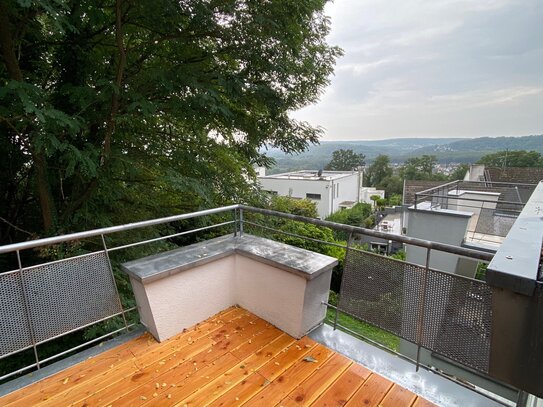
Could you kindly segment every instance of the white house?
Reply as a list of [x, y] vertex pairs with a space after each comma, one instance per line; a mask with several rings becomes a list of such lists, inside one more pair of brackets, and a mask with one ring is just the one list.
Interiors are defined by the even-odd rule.
[[349, 208], [360, 201], [360, 188], [361, 174], [356, 171], [319, 171], [303, 170], [300, 171], [277, 174], [259, 177], [259, 181], [263, 190], [267, 191], [272, 194], [276, 194], [301, 199], [307, 198], [316, 202], [317, 206], [317, 210], [320, 218], [325, 218], [331, 214], [342, 208]]
[[362, 187], [361, 189], [360, 198], [360, 202], [368, 203], [373, 205], [373, 201], [371, 200], [371, 196], [375, 196], [373, 195], [379, 196], [380, 200], [385, 198], [385, 191], [383, 190], [379, 190], [374, 187]]

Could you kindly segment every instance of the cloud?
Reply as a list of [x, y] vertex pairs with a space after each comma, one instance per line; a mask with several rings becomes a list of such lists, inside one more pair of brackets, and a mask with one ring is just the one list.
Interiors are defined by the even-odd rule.
[[318, 104], [294, 113], [295, 117], [327, 129], [326, 139], [344, 139], [422, 136], [471, 136], [543, 133], [538, 106], [543, 106], [543, 46], [540, 40], [543, 36], [543, 3], [539, 0], [439, 0], [342, 0], [329, 4], [328, 9], [332, 19], [330, 42], [344, 47], [345, 55], [338, 63], [331, 85]]

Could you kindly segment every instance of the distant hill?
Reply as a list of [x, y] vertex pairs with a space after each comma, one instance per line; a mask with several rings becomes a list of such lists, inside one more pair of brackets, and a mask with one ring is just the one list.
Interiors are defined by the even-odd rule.
[[324, 141], [315, 146], [310, 146], [306, 152], [298, 155], [287, 155], [276, 149], [268, 149], [266, 154], [276, 160], [276, 166], [269, 170], [269, 174], [304, 169], [315, 169], [322, 168], [330, 161], [333, 151], [340, 149], [352, 149], [355, 153], [364, 153], [369, 164], [378, 154], [387, 154], [393, 162], [401, 163], [408, 158], [425, 154], [436, 155], [441, 164], [455, 162], [472, 163], [477, 161], [482, 156], [488, 153], [505, 150], [534, 150], [543, 154], [543, 135], [534, 135], [521, 137], [484, 137], [468, 139], [464, 138], [410, 138], [379, 140], [335, 141]]

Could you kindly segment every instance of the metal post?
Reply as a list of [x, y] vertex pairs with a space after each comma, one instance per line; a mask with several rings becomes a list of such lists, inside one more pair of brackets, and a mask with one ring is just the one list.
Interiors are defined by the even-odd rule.
[[529, 394], [526, 392], [522, 390], [519, 390], [519, 391], [516, 403], [516, 407], [526, 407], [528, 404], [528, 398]]
[[104, 234], [100, 234], [103, 243], [104, 251], [108, 264], [112, 280], [115, 287], [115, 289], [117, 293], [117, 298], [124, 324], [127, 332], [129, 327], [127, 322], [125, 313], [124, 308], [121, 301], [119, 292], [115, 279], [112, 266], [109, 255], [108, 250], [105, 239]]
[[234, 230], [233, 234], [235, 238], [237, 236], [238, 220], [238, 209], [236, 208], [233, 213], [234, 213]]
[[[336, 304], [334, 322], [333, 329], [336, 330], [337, 328], [338, 317], [339, 311], [339, 303], [341, 294], [341, 290], [343, 282], [343, 275], [342, 278], [340, 285], [340, 289], [337, 297], [338, 299], [338, 303]], [[353, 233], [351, 231], [350, 233], [347, 242], [346, 250], [345, 255], [345, 259], [347, 259], [350, 248], [352, 244]], [[344, 264], [345, 266], [345, 261]]]
[[241, 238], [243, 235], [243, 210], [241, 207], [239, 210], [239, 232]]
[[31, 338], [34, 354], [36, 362], [37, 369], [40, 369], [40, 363], [36, 344], [37, 342], [32, 324], [30, 306], [28, 302], [27, 296], [24, 286], [25, 288], [23, 273], [22, 263], [19, 249], [16, 252], [19, 270], [19, 279], [21, 291], [23, 298], [24, 305], [27, 318], [27, 322], [29, 331]]
[[423, 330], [425, 313], [426, 299], [427, 287], [429, 268], [431, 249], [427, 248], [426, 263], [423, 276], [423, 281], [420, 301], [419, 308], [419, 317], [417, 333], [417, 345], [416, 368], [417, 373], [420, 366], [420, 354], [423, 335]]

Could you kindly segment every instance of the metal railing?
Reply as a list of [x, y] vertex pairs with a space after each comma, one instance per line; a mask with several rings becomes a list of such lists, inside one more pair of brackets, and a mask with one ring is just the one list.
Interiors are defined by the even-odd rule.
[[[535, 189], [536, 184], [521, 184], [497, 182], [475, 181], [455, 181], [415, 193], [414, 209], [432, 209], [453, 210], [467, 212], [471, 212], [473, 216], [467, 231], [466, 238], [483, 241], [488, 240], [485, 236], [502, 238], [506, 236], [521, 211]], [[493, 193], [485, 197], [485, 193]]]
[[[128, 329], [134, 324], [129, 324], [125, 315], [135, 308], [124, 309], [121, 305], [109, 254], [120, 250], [204, 231], [227, 227], [235, 235], [241, 235], [248, 229], [262, 231], [275, 239], [279, 234], [319, 244], [340, 247], [346, 250], [345, 267], [337, 306], [326, 303], [336, 311], [334, 327], [341, 327], [336, 317], [341, 312], [374, 325], [416, 344], [418, 349], [414, 362], [419, 365], [421, 348], [429, 349], [485, 374], [485, 348], [483, 358], [474, 364], [463, 348], [441, 339], [460, 334], [460, 340], [466, 340], [466, 335], [462, 335], [462, 320], [446, 332], [435, 333], [447, 321], [457, 322], [458, 314], [451, 313], [456, 306], [484, 320], [484, 329], [488, 330], [488, 298], [482, 303], [477, 299], [486, 288], [484, 282], [430, 269], [430, 257], [434, 250], [485, 262], [492, 260], [492, 254], [466, 248], [311, 218], [243, 205], [232, 205], [192, 213], [7, 245], [0, 247], [0, 254], [16, 253], [19, 269], [0, 274], [0, 296], [18, 291], [7, 308], [0, 300], [0, 320], [4, 327], [0, 329], [0, 360], [25, 350], [33, 349], [36, 362], [2, 376], [0, 380], [41, 366], [57, 358]], [[220, 214], [226, 215], [231, 219], [206, 226], [113, 247], [106, 245], [106, 236], [118, 233], [185, 220]], [[21, 261], [21, 251], [94, 237], [101, 238], [102, 250], [30, 267], [24, 267]], [[395, 241], [427, 250], [426, 265], [416, 265], [367, 252], [354, 244], [352, 237], [357, 234]], [[54, 355], [40, 359], [38, 346], [57, 338], [106, 320], [119, 316], [123, 318], [123, 327]], [[261, 221], [272, 218], [300, 222], [343, 232], [349, 236], [346, 242], [328, 241], [283, 230], [276, 223], [272, 227]], [[398, 309], [398, 302], [369, 301], [393, 295], [398, 286], [403, 294], [395, 299], [403, 301]], [[88, 294], [92, 279], [99, 280], [91, 294], [106, 289], [109, 294], [105, 300]], [[73, 290], [78, 295], [70, 298], [55, 287], [59, 283], [66, 291]], [[440, 304], [448, 305], [448, 309], [437, 315], [436, 308]], [[24, 333], [9, 334], [8, 330], [19, 329], [24, 324]], [[18, 313], [11, 314], [14, 302], [18, 302]], [[12, 287], [10, 293], [5, 289], [8, 278]], [[374, 281], [374, 285], [360, 285], [361, 281]], [[53, 293], [62, 294], [60, 300], [53, 300]], [[25, 337], [25, 342], [17, 341], [14, 337]], [[56, 312], [61, 316], [55, 319], [50, 316]], [[488, 346], [487, 341], [482, 340], [481, 347]], [[440, 291], [440, 299], [432, 295]], [[43, 285], [49, 278], [49, 285]], [[85, 318], [76, 317], [81, 313]], [[389, 321], [382, 315], [388, 315]], [[447, 287], [444, 295], [443, 286]]]

